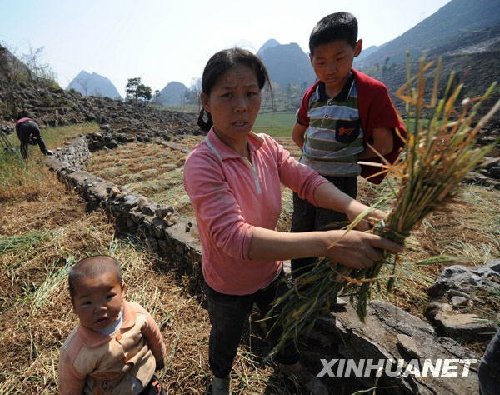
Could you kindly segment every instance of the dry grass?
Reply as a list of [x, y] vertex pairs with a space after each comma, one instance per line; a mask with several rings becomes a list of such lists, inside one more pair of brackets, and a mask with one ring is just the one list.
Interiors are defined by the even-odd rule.
[[[5, 187], [0, 190], [0, 343], [3, 347], [0, 359], [0, 394], [52, 394], [57, 392], [57, 369], [60, 346], [77, 322], [71, 308], [66, 285], [66, 274], [70, 266], [80, 258], [93, 254], [107, 254], [117, 257], [123, 266], [128, 299], [139, 302], [150, 311], [160, 326], [167, 346], [168, 357], [167, 366], [159, 375], [168, 394], [205, 394], [210, 375], [207, 363], [209, 326], [208, 315], [196, 296], [187, 294], [183, 286], [185, 282], [168, 264], [158, 262], [156, 258], [127, 240], [116, 240], [113, 235], [113, 226], [101, 212], [85, 213], [84, 204], [79, 197], [67, 191], [41, 163], [42, 158], [35, 154], [20, 172], [3, 179]], [[247, 345], [240, 347], [233, 371], [235, 393], [296, 393], [295, 389], [286, 390], [280, 377], [275, 379], [273, 366], [262, 364], [262, 358], [255, 355]]]
[[[426, 290], [435, 280], [437, 275], [441, 272], [445, 264], [423, 265], [417, 264], [436, 256], [448, 256], [452, 259], [447, 265], [455, 263], [468, 266], [477, 266], [500, 256], [500, 203], [498, 191], [474, 185], [462, 185], [459, 193], [453, 202], [448, 205], [446, 209], [433, 213], [420, 224], [406, 241], [406, 247], [400, 258], [400, 270], [398, 274], [396, 286], [393, 293], [387, 293], [384, 289], [374, 294], [376, 298], [388, 300], [415, 315], [422, 317], [428, 301]], [[389, 179], [377, 187], [363, 180], [358, 184], [360, 200], [367, 204], [374, 204], [388, 189]], [[482, 318], [495, 319], [494, 304], [489, 308], [480, 310], [476, 312]]]
[[[99, 176], [147, 197], [159, 203], [171, 205], [180, 213], [192, 216], [193, 215], [189, 199], [184, 191], [182, 179], [183, 175], [182, 168], [187, 154], [179, 150], [157, 144], [131, 143], [111, 151], [101, 151], [94, 154], [88, 169]], [[186, 149], [190, 149], [202, 139], [198, 137], [185, 136], [182, 141]]]

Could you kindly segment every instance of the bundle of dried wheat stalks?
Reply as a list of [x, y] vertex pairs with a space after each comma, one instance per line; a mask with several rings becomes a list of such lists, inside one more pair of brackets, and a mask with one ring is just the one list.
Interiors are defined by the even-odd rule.
[[[488, 113], [475, 124], [474, 120], [480, 106], [494, 92], [496, 83], [492, 84], [483, 96], [462, 100], [460, 109], [455, 108], [463, 85], [454, 86], [454, 76], [450, 76], [442, 99], [437, 98], [442, 67], [440, 60], [435, 63], [421, 60], [415, 77], [410, 75], [410, 61], [407, 67], [407, 82], [396, 93], [406, 104], [406, 123], [408, 134], [405, 150], [396, 163], [371, 164], [381, 166], [381, 171], [387, 172], [397, 179], [399, 186], [393, 206], [386, 220], [374, 225], [372, 232], [402, 244], [411, 231], [430, 213], [441, 207], [451, 199], [460, 183], [468, 173], [482, 161], [491, 147], [477, 147], [476, 138], [479, 131], [500, 106], [500, 101], [496, 102]], [[291, 290], [278, 300], [271, 314], [281, 311], [275, 324], [283, 327], [283, 335], [279, 347], [288, 339], [312, 327], [316, 318], [330, 311], [331, 304], [335, 303], [337, 294], [350, 297], [360, 319], [364, 321], [367, 314], [367, 306], [372, 285], [385, 278], [389, 290], [393, 287], [397, 265], [397, 256], [388, 253], [384, 259], [368, 269], [353, 269], [334, 264], [326, 259], [321, 259], [312, 271], [299, 277]], [[431, 95], [424, 95], [427, 82], [433, 82]], [[352, 229], [359, 220], [369, 213], [363, 213], [348, 229]], [[433, 81], [427, 77], [434, 67]]]

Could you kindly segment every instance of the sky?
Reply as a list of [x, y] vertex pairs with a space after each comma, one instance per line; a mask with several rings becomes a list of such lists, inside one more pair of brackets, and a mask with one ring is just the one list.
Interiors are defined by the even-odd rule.
[[274, 38], [283, 45], [295, 41], [307, 54], [309, 35], [316, 22], [332, 12], [349, 11], [358, 18], [358, 38], [362, 39], [364, 48], [374, 45], [378, 46], [399, 36], [435, 12], [451, 0], [415, 0], [411, 1], [391, 0], [310, 0], [306, 1], [286, 0], [117, 0], [0, 0], [0, 42], [19, 57], [42, 47], [40, 62], [49, 64], [59, 83], [64, 89], [80, 71], [95, 72], [110, 79], [123, 96], [128, 77], [141, 77], [143, 83], [155, 90], [160, 90], [172, 81], [178, 81], [190, 86], [201, 74], [208, 59], [217, 51], [237, 45], [256, 52], [269, 39]]

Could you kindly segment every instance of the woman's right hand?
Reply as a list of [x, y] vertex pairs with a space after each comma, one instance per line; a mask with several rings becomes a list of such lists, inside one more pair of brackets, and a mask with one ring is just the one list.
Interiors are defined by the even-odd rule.
[[355, 231], [334, 230], [325, 232], [325, 240], [326, 252], [325, 256], [331, 259], [333, 263], [338, 263], [348, 267], [361, 269], [370, 267], [376, 262], [383, 258], [384, 250], [395, 253], [400, 253], [403, 249], [400, 245], [389, 240], [376, 235], [372, 233]]

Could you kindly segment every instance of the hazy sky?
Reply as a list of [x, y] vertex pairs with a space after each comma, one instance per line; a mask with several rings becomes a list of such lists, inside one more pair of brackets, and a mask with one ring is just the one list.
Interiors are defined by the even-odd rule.
[[0, 0], [0, 42], [19, 55], [43, 46], [43, 62], [49, 63], [63, 89], [82, 70], [94, 72], [109, 78], [123, 96], [127, 78], [138, 76], [154, 90], [161, 89], [170, 81], [179, 81], [189, 86], [195, 77], [199, 77], [209, 57], [218, 50], [237, 45], [256, 51], [271, 37], [283, 44], [296, 42], [307, 52], [309, 34], [317, 21], [327, 14], [338, 11], [349, 11], [358, 17], [359, 34], [365, 48], [374, 45], [380, 45], [397, 37], [445, 5], [450, 0], [415, 0], [411, 1], [391, 0], [310, 0], [306, 1], [284, 0], [175, 0]]

